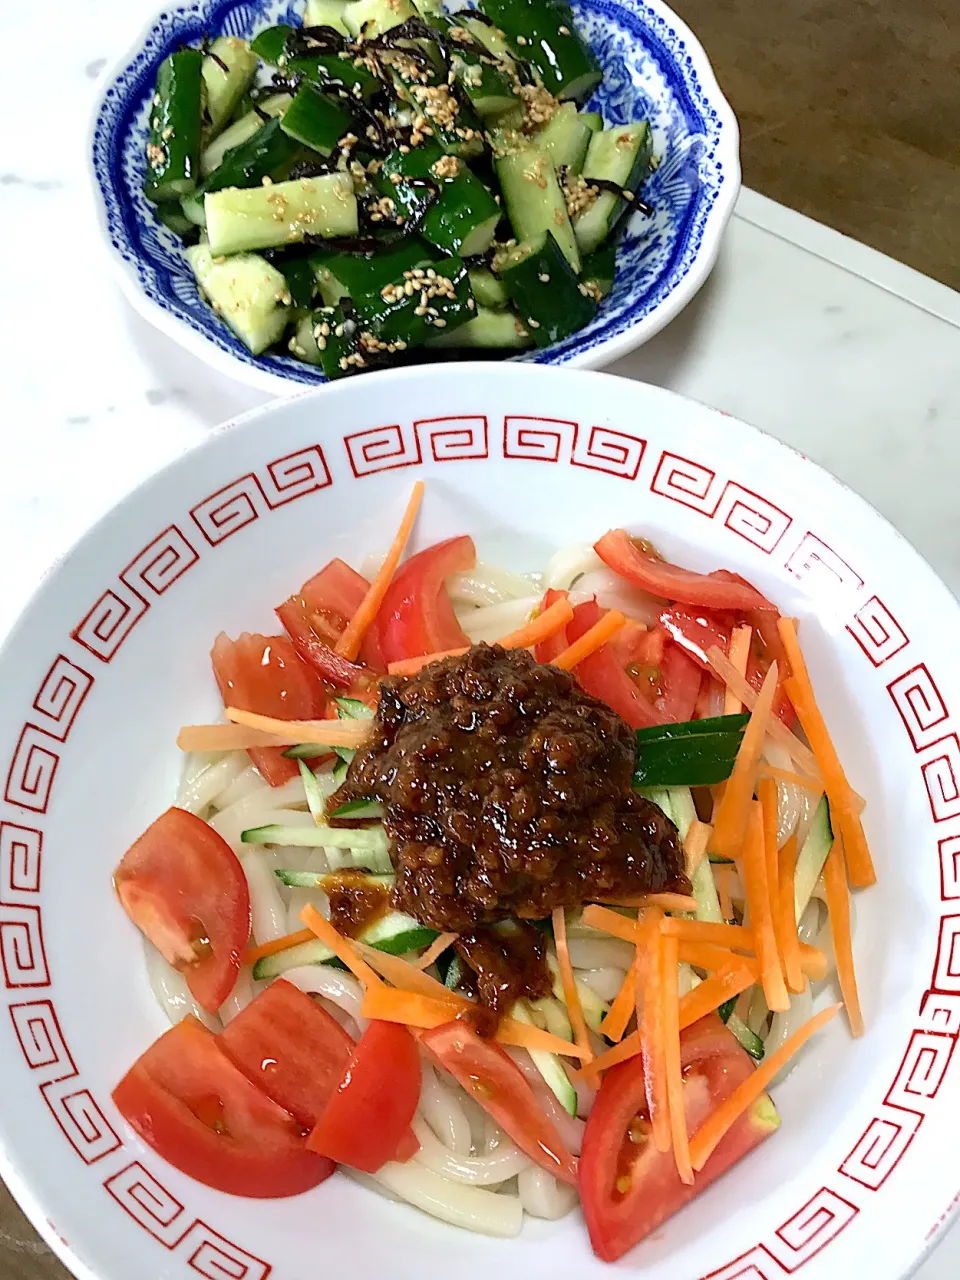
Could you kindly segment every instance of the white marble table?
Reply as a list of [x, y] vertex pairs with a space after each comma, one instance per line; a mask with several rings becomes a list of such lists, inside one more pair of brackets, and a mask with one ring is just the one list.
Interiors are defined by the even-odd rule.
[[[213, 424], [265, 401], [264, 395], [212, 373], [137, 317], [115, 289], [95, 243], [84, 175], [83, 142], [89, 107], [106, 58], [152, 6], [150, 0], [84, 0], [80, 5], [54, 0], [44, 8], [44, 94], [35, 93], [35, 61], [9, 58], [0, 87], [0, 108], [7, 123], [20, 121], [29, 102], [29, 128], [6, 128], [0, 152], [0, 235], [6, 320], [0, 358], [6, 402], [0, 426], [0, 543], [5, 549], [0, 575], [0, 637], [7, 630], [46, 569], [89, 524], [144, 477], [203, 437]], [[691, 307], [662, 335], [613, 367], [618, 374], [660, 383], [755, 423], [816, 459], [872, 501], [921, 551], [960, 595], [960, 542], [955, 531], [955, 480], [960, 458], [960, 296], [751, 192], [744, 192], [714, 275]], [[53, 1258], [9, 1212], [0, 1223], [0, 1274], [47, 1280], [64, 1274]], [[3, 7], [0, 23], [8, 47], [30, 47], [36, 39], [34, 11], [24, 5]], [[960, 1272], [960, 1230], [956, 1230], [919, 1271], [920, 1280], [953, 1280]]]

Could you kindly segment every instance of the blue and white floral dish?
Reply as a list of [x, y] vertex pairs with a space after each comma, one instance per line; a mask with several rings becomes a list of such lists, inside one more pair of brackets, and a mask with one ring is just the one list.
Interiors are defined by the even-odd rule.
[[[654, 213], [633, 215], [619, 250], [615, 286], [589, 326], [551, 347], [517, 357], [521, 360], [592, 368], [603, 366], [645, 342], [674, 318], [700, 288], [716, 260], [722, 233], [732, 212], [740, 184], [737, 122], [718, 86], [705, 53], [688, 28], [659, 0], [573, 0], [578, 26], [596, 51], [605, 75], [588, 105], [613, 126], [642, 118], [651, 122], [659, 165], [640, 192]], [[321, 371], [284, 355], [252, 356], [200, 296], [177, 237], [161, 225], [142, 193], [148, 108], [159, 64], [180, 42], [196, 43], [204, 33], [250, 37], [263, 27], [281, 21], [300, 23], [298, 5], [287, 0], [196, 0], [159, 11], [108, 77], [93, 120], [89, 156], [99, 221], [120, 286], [135, 308], [159, 329], [220, 371], [276, 394], [288, 394], [325, 381]]]

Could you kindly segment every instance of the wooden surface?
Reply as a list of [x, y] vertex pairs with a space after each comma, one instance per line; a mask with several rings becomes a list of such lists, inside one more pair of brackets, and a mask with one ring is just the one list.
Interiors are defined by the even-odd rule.
[[[956, 288], [960, 288], [960, 0], [707, 0], [672, 0], [675, 8], [701, 38], [741, 124], [745, 183]], [[68, 1275], [36, 1235], [0, 1183], [0, 1276], [5, 1280], [68, 1280]]]
[[960, 0], [668, 0], [703, 42], [723, 89], [740, 121], [744, 184], [873, 247], [953, 287], [960, 290]]

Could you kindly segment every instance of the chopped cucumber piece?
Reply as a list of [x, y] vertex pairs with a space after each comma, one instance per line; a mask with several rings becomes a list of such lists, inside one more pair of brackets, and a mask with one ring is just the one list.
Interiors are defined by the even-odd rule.
[[450, 332], [444, 332], [428, 340], [426, 345], [433, 349], [523, 349], [534, 345], [530, 333], [520, 320], [511, 311], [495, 311], [478, 305], [473, 319]]
[[156, 218], [165, 226], [180, 238], [188, 241], [196, 238], [198, 228], [192, 219], [188, 218], [179, 205], [172, 203], [158, 205], [156, 209]]
[[731, 1013], [726, 1021], [726, 1025], [749, 1055], [758, 1061], [763, 1059], [765, 1052], [764, 1043], [735, 1013]]
[[[447, 154], [436, 144], [426, 144], [403, 152], [396, 150], [386, 157], [376, 179], [377, 187], [407, 219], [415, 218], [425, 205], [429, 205], [419, 227], [420, 235], [444, 252], [465, 257], [483, 253], [490, 246], [502, 213], [492, 194], [459, 157]], [[401, 179], [397, 184], [392, 180], [395, 175]]]
[[[588, 183], [591, 177], [610, 181], [631, 192], [635, 192], [649, 173], [652, 154], [652, 137], [649, 124], [642, 122], [609, 129], [592, 135], [581, 175]], [[628, 202], [609, 192], [601, 191], [595, 202], [581, 213], [574, 224], [576, 240], [582, 253], [591, 254], [613, 230], [621, 217], [629, 208]]]
[[378, 295], [354, 299], [359, 335], [370, 333], [379, 343], [393, 345], [396, 349], [403, 350], [422, 345], [427, 339], [466, 323], [475, 313], [475, 302], [470, 288], [465, 265], [458, 256], [437, 259], [432, 266], [436, 277], [443, 277], [453, 285], [448, 289], [427, 279], [420, 281], [421, 289], [426, 290], [430, 312], [424, 314], [420, 301], [422, 293], [415, 290], [411, 296], [400, 290], [385, 297]]
[[734, 996], [720, 1005], [717, 1011], [720, 1018], [726, 1025], [734, 1010], [738, 997]]
[[351, 177], [345, 173], [335, 173], [315, 178], [306, 178], [250, 189], [231, 188], [205, 195], [205, 208], [211, 252], [216, 256], [301, 242], [307, 234], [322, 236], [355, 235], [358, 229], [356, 200]]
[[468, 277], [478, 306], [484, 307], [494, 310], [504, 310], [509, 304], [509, 296], [501, 281], [488, 269], [479, 267], [471, 267], [468, 271]]
[[181, 49], [166, 58], [158, 70], [155, 90], [149, 113], [149, 132], [147, 146], [147, 174], [144, 185], [144, 195], [154, 203], [177, 200], [195, 190], [199, 169], [203, 90], [202, 68], [203, 56], [197, 49]]
[[374, 854], [387, 853], [389, 849], [388, 839], [382, 827], [356, 829], [352, 828], [334, 828], [319, 825], [313, 828], [301, 827], [287, 827], [280, 824], [269, 824], [264, 826], [244, 830], [241, 834], [241, 842], [252, 844], [270, 844], [284, 846], [336, 848]]
[[[567, 1112], [575, 1117], [577, 1109], [577, 1093], [562, 1065], [559, 1056], [542, 1050], [529, 1049], [530, 1056], [545, 1082]], [[525, 1000], [520, 1000], [515, 1003], [510, 1015], [518, 1021], [530, 1025], [536, 1025]]]
[[296, 29], [288, 24], [277, 24], [257, 32], [251, 43], [251, 50], [258, 58], [271, 65], [276, 65], [281, 57], [285, 56], [286, 40]]
[[470, 17], [468, 10], [457, 14], [457, 23], [465, 28], [474, 39], [496, 58], [507, 60], [508, 65], [516, 60], [516, 53], [507, 40], [502, 30], [479, 19]]
[[[584, 1018], [590, 1029], [598, 1033], [601, 1024], [609, 1009], [609, 1005], [600, 998], [594, 991], [576, 977], [575, 982]], [[546, 952], [546, 962], [552, 978], [554, 997], [566, 1007], [558, 962], [551, 951]]]
[[371, 799], [358, 799], [341, 805], [330, 814], [331, 818], [362, 820], [371, 819], [381, 819], [384, 811], [380, 803]]
[[284, 276], [262, 257], [252, 254], [240, 254], [215, 263], [210, 244], [198, 244], [187, 249], [186, 255], [201, 291], [235, 333], [254, 355], [260, 354], [280, 338], [289, 319], [290, 309], [286, 302], [289, 297]]
[[325, 157], [329, 157], [338, 145], [341, 138], [349, 132], [353, 123], [353, 115], [336, 99], [326, 95], [311, 81], [301, 86], [293, 100], [280, 118], [280, 126], [284, 133]]
[[345, 293], [355, 299], [362, 296], [378, 295], [385, 286], [402, 281], [404, 272], [430, 263], [431, 249], [416, 236], [411, 236], [395, 246], [373, 253], [351, 253], [320, 250], [311, 256], [310, 262], [315, 272], [321, 295], [327, 304], [333, 306]]
[[355, 37], [363, 34], [368, 37], [381, 35], [411, 18], [416, 16], [416, 10], [408, 0], [351, 0], [345, 6], [342, 17], [349, 30]]
[[328, 26], [344, 35], [351, 34], [343, 19], [343, 15], [347, 0], [307, 0], [304, 16], [304, 26]]
[[502, 281], [534, 343], [541, 349], [581, 329], [591, 321], [596, 312], [596, 301], [582, 290], [579, 281], [551, 231], [544, 231], [536, 238], [524, 242], [506, 253], [498, 263]]
[[481, 0], [480, 9], [500, 28], [517, 51], [532, 64], [546, 88], [559, 99], [584, 100], [602, 79], [602, 71], [597, 58], [577, 33], [572, 9], [560, 0], [540, 0], [539, 4], [527, 0]]
[[[251, 110], [226, 128], [203, 149], [200, 159], [200, 174], [205, 178], [220, 166], [228, 152], [246, 141], [261, 130], [264, 123], [257, 111]], [[265, 98], [257, 104], [260, 110], [271, 116], [281, 115], [292, 99], [289, 94], [281, 93]]]
[[309, 261], [306, 257], [286, 257], [279, 260], [276, 264], [286, 280], [292, 303], [295, 307], [306, 309], [311, 307], [316, 291], [316, 278]]
[[580, 112], [581, 119], [586, 123], [593, 133], [602, 131], [603, 127], [603, 119], [601, 113], [597, 112]]
[[537, 146], [530, 146], [514, 153], [499, 157], [495, 164], [509, 218], [518, 241], [537, 241], [547, 231], [553, 236], [574, 272], [580, 271], [580, 255], [568, 215], [565, 198], [549, 155]]
[[222, 36], [212, 42], [203, 60], [201, 72], [206, 90], [206, 110], [209, 121], [209, 128], [206, 135], [208, 141], [220, 132], [229, 119], [254, 78], [259, 62], [246, 41], [234, 36]]
[[318, 826], [324, 819], [325, 798], [314, 773], [303, 760], [299, 758], [298, 762], [299, 770], [304, 787], [309, 810]]
[[180, 209], [184, 217], [198, 229], [205, 229], [206, 221], [203, 197], [196, 193], [183, 196], [180, 201]]
[[795, 877], [795, 913], [798, 924], [809, 902], [834, 840], [830, 817], [828, 801], [823, 796], [814, 815], [809, 832], [798, 856]]
[[338, 717], [342, 719], [372, 719], [374, 714], [372, 708], [362, 700], [346, 697], [336, 697], [334, 700], [337, 706]]
[[592, 285], [595, 291], [602, 297], [606, 297], [613, 289], [616, 265], [616, 246], [613, 241], [609, 241], [597, 250], [583, 258], [582, 267], [582, 277], [584, 285]]
[[465, 974], [465, 966], [463, 961], [458, 953], [453, 952], [444, 976], [444, 985], [451, 990], [456, 990], [459, 986]]
[[286, 177], [301, 149], [300, 144], [282, 131], [279, 120], [275, 118], [264, 124], [248, 138], [227, 152], [219, 166], [205, 178], [197, 193], [201, 198], [213, 192], [236, 187], [261, 189], [265, 179], [272, 183], [278, 182]]
[[[390, 912], [359, 932], [358, 940], [386, 953], [400, 955], [429, 945], [437, 936], [437, 932], [425, 927], [411, 917], [399, 912]], [[296, 967], [311, 964], [329, 964], [335, 960], [334, 953], [319, 940], [309, 941], [257, 961], [251, 974], [254, 980], [273, 979]]]
[[295, 744], [284, 750], [281, 754], [287, 758], [301, 760], [315, 759], [330, 752], [331, 748], [321, 744]]
[[667, 792], [671, 815], [680, 837], [681, 843], [685, 842], [691, 825], [696, 819], [696, 810], [691, 791], [689, 787], [668, 787]]
[[537, 145], [549, 155], [556, 169], [565, 166], [570, 174], [577, 176], [581, 171], [594, 130], [572, 102], [568, 102], [561, 105], [552, 118], [536, 136]]

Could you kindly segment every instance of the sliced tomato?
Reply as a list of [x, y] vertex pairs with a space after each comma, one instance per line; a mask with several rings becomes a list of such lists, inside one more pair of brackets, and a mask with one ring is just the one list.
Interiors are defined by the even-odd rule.
[[444, 583], [451, 575], [473, 568], [476, 563], [476, 552], [472, 537], [458, 536], [439, 543], [413, 556], [399, 567], [383, 600], [378, 616], [384, 658], [387, 663], [470, 645], [470, 641], [458, 623]]
[[128, 850], [114, 873], [114, 885], [124, 910], [171, 965], [182, 971], [194, 997], [208, 1012], [216, 1012], [234, 986], [251, 928], [251, 910], [247, 881], [238, 859], [222, 837], [200, 818], [174, 806], [155, 821]]
[[668, 635], [662, 625], [649, 628], [629, 618], [625, 624], [611, 639], [608, 643], [620, 662], [629, 672], [631, 668], [642, 670], [648, 668], [658, 670], [661, 664]]
[[[535, 657], [538, 662], [546, 664], [550, 662], [568, 647], [567, 628], [563, 627], [553, 635], [537, 643], [535, 647]], [[551, 588], [546, 591], [540, 606], [541, 613], [559, 601], [568, 599], [568, 592]]]
[[[731, 1127], [690, 1187], [680, 1180], [672, 1152], [659, 1153], [651, 1140], [642, 1059], [639, 1055], [607, 1071], [587, 1122], [580, 1162], [580, 1191], [584, 1214], [594, 1251], [602, 1260], [614, 1262], [756, 1146], [779, 1126], [779, 1118], [767, 1094]], [[753, 1062], [715, 1014], [692, 1025], [681, 1036], [687, 1126], [692, 1134], [728, 1095], [755, 1070]]]
[[703, 670], [713, 672], [706, 655], [712, 646], [718, 647], [724, 654], [728, 653], [732, 631], [738, 620], [735, 616], [724, 612], [699, 610], [695, 608], [675, 605], [661, 612], [660, 622], [675, 644], [681, 647]]
[[[611, 707], [634, 729], [660, 723], [660, 717], [651, 700], [646, 697], [624, 667], [616, 652], [607, 643], [579, 663], [574, 670], [575, 678], [585, 690]], [[593, 599], [575, 607], [573, 617], [567, 626], [568, 643], [573, 643], [603, 617], [605, 612]]]
[[338, 688], [347, 689], [369, 685], [373, 678], [368, 668], [344, 658], [318, 634], [318, 615], [310, 613], [300, 597], [293, 596], [276, 608], [275, 612], [301, 659], [323, 679]]
[[663, 723], [678, 723], [690, 720], [693, 716], [700, 690], [703, 673], [700, 667], [684, 650], [674, 643], [667, 643], [661, 662], [660, 693], [655, 702], [655, 709]]
[[[288, 637], [244, 633], [234, 641], [221, 632], [215, 641], [211, 656], [215, 676], [225, 705], [283, 719], [312, 719], [323, 716], [327, 700], [326, 691], [318, 675], [301, 660]], [[250, 748], [247, 754], [270, 786], [278, 786], [298, 775], [297, 761], [283, 757], [282, 747]]]
[[360, 1038], [332, 1096], [307, 1141], [311, 1150], [365, 1172], [374, 1173], [404, 1150], [409, 1150], [409, 1128], [418, 1104], [421, 1090], [421, 1064], [416, 1042], [404, 1026], [373, 1020]]
[[218, 1039], [221, 1049], [259, 1089], [309, 1129], [315, 1125], [337, 1087], [355, 1048], [353, 1039], [335, 1019], [314, 1000], [291, 983], [280, 979], [261, 992], [226, 1028]]
[[733, 575], [724, 572], [700, 574], [666, 562], [629, 536], [625, 529], [611, 530], [594, 544], [596, 552], [607, 565], [626, 580], [656, 596], [675, 602], [712, 609], [729, 610], [773, 610], [774, 606], [754, 587]]
[[421, 1041], [462, 1086], [532, 1160], [559, 1179], [572, 1184], [576, 1183], [576, 1161], [567, 1148], [552, 1122], [543, 1111], [530, 1085], [516, 1064], [495, 1042], [482, 1038], [464, 1021], [458, 1019], [421, 1034]]
[[369, 582], [338, 557], [328, 563], [321, 571], [303, 584], [299, 591], [277, 608], [276, 612], [303, 659], [314, 667], [322, 677], [341, 687], [350, 687], [365, 676], [364, 668], [380, 673], [385, 669], [376, 619], [365, 635], [357, 663], [351, 663], [331, 652], [369, 589]]
[[220, 1191], [241, 1196], [272, 1198], [296, 1195], [317, 1185], [333, 1172], [334, 1163], [307, 1149], [299, 1122], [254, 1086], [221, 1051], [216, 1037], [194, 1018], [189, 1016], [165, 1033], [141, 1056], [113, 1092], [113, 1101], [128, 1123], [153, 1150], [184, 1173]]

